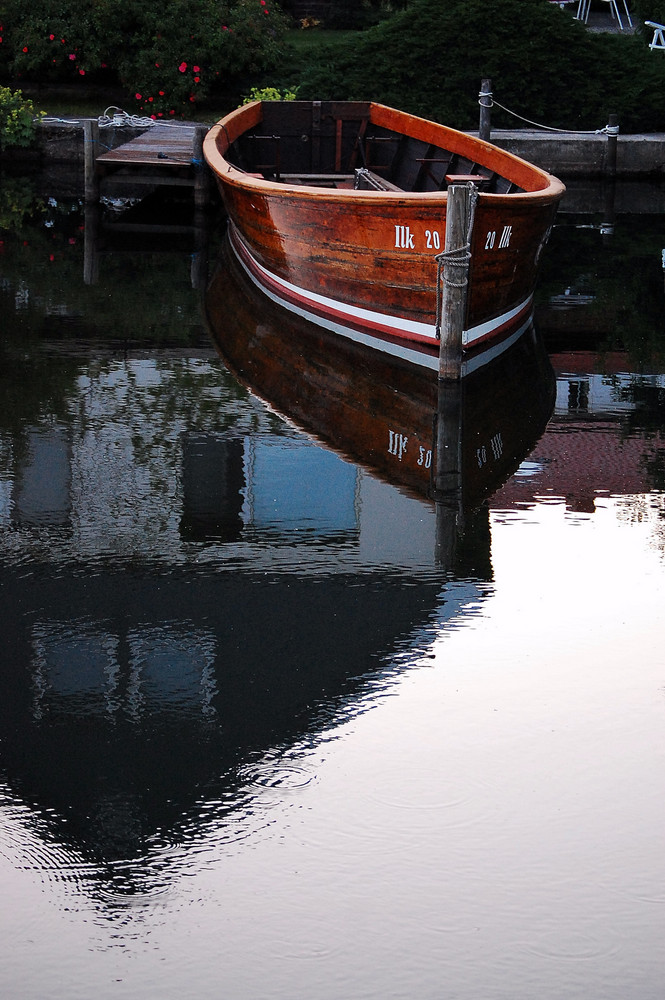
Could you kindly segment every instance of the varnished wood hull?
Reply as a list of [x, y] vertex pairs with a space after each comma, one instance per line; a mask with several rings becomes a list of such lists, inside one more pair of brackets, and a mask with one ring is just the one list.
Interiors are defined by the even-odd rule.
[[459, 383], [440, 383], [435, 373], [347, 341], [268, 301], [257, 291], [227, 245], [206, 295], [205, 305], [209, 328], [224, 362], [248, 388], [282, 415], [334, 450], [411, 493], [427, 499], [435, 497], [440, 456], [437, 452], [437, 421], [445, 422], [443, 438], [451, 454], [444, 472], [445, 487], [457, 495], [466, 509], [473, 508], [512, 474], [542, 434], [554, 406], [555, 379], [545, 351], [532, 326], [492, 364], [483, 365]]
[[[559, 181], [533, 166], [471, 136], [374, 104], [323, 104], [297, 102], [278, 106], [258, 103], [241, 108], [218, 123], [205, 138], [204, 153], [215, 174], [229, 216], [234, 248], [254, 281], [290, 309], [339, 334], [426, 367], [436, 368], [438, 355], [435, 325], [439, 292], [437, 256], [444, 248], [447, 198], [445, 176], [433, 176], [448, 155], [478, 178], [479, 190], [472, 235], [467, 324], [463, 339], [466, 356], [485, 349], [489, 343], [514, 341], [530, 318], [539, 260], [564, 189]], [[294, 167], [305, 154], [309, 168], [323, 160], [327, 171], [356, 168], [360, 138], [347, 138], [344, 130], [361, 132], [367, 145], [371, 137], [385, 162], [373, 164], [370, 172], [386, 190], [356, 190], [288, 180], [306, 175], [285, 172], [283, 165]], [[282, 161], [271, 151], [240, 167], [239, 148], [246, 134], [270, 150], [281, 137], [269, 134], [273, 116], [284, 136]], [[409, 184], [419, 163], [421, 190], [404, 190], [389, 180], [388, 175]], [[506, 191], [484, 191], [492, 176], [504, 179]], [[317, 137], [321, 147], [330, 139], [329, 157], [313, 150]], [[397, 151], [400, 141], [408, 146], [410, 162]], [[394, 147], [389, 163], [380, 142]], [[325, 184], [325, 171], [307, 176]], [[312, 132], [312, 116], [316, 115], [320, 133]], [[297, 149], [298, 130], [304, 154]], [[328, 122], [329, 137], [321, 121]]]

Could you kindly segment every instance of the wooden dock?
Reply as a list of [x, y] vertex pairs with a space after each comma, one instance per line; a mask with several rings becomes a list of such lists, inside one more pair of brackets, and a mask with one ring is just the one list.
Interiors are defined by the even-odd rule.
[[173, 187], [189, 187], [193, 189], [195, 203], [200, 206], [207, 200], [210, 184], [209, 173], [203, 159], [202, 143], [207, 127], [198, 125], [182, 124], [155, 125], [121, 145], [102, 152], [103, 142], [98, 122], [86, 122], [86, 201], [96, 201], [99, 197], [100, 185], [106, 178], [118, 185], [156, 187], [166, 185]]

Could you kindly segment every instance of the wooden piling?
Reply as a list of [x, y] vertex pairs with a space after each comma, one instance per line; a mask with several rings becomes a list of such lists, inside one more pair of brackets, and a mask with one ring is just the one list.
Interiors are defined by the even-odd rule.
[[99, 180], [96, 168], [96, 159], [99, 147], [99, 122], [94, 119], [84, 120], [84, 189], [86, 202], [97, 202], [99, 198]]
[[480, 112], [479, 129], [479, 138], [488, 141], [490, 140], [491, 132], [492, 83], [490, 79], [482, 79], [479, 97]]
[[459, 379], [461, 375], [462, 349], [462, 336], [465, 325], [470, 255], [470, 243], [473, 207], [477, 190], [473, 182], [463, 183], [449, 183], [447, 194], [445, 249], [439, 260], [443, 266], [443, 279], [441, 293], [439, 364], [438, 373], [440, 379]]
[[608, 176], [612, 178], [616, 176], [617, 166], [617, 152], [619, 128], [618, 116], [615, 114], [608, 115], [608, 127], [610, 130], [608, 133], [607, 166], [606, 172]]

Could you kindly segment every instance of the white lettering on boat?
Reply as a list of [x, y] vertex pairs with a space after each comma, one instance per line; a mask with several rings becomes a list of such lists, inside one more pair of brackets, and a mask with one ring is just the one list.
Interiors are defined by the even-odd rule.
[[427, 470], [431, 467], [432, 453], [431, 449], [425, 449], [421, 446], [419, 446], [419, 457], [416, 463], [420, 466], [424, 466]]
[[[499, 249], [508, 248], [512, 234], [512, 226], [506, 225], [504, 227], [498, 242], [497, 248]], [[489, 250], [494, 249], [496, 243], [497, 231], [488, 231], [487, 234], [485, 244], [485, 250]]]
[[401, 249], [414, 249], [414, 237], [409, 226], [395, 224], [395, 247]]
[[[498, 432], [490, 438], [490, 447], [491, 453], [495, 461], [501, 458], [503, 451], [502, 433]], [[476, 451], [477, 463], [480, 469], [488, 462], [488, 452], [487, 448], [483, 443]]]
[[389, 446], [388, 450], [389, 454], [396, 456], [401, 461], [404, 453], [406, 452], [408, 437], [400, 433], [389, 430]]
[[427, 249], [431, 249], [440, 250], [440, 236], [439, 232], [435, 231], [425, 230], [426, 239], [426, 243]]
[[501, 456], [503, 452], [503, 445], [501, 433], [499, 432], [493, 436], [490, 442], [490, 446], [492, 450], [495, 460], [498, 460]]

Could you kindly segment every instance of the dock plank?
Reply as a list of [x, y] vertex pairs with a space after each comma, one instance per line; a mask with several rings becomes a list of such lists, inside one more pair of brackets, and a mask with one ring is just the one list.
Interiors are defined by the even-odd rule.
[[185, 126], [157, 126], [150, 128], [144, 133], [113, 149], [99, 154], [96, 159], [100, 167], [127, 165], [142, 165], [153, 166], [157, 163], [165, 168], [189, 165], [197, 158], [197, 128]]

